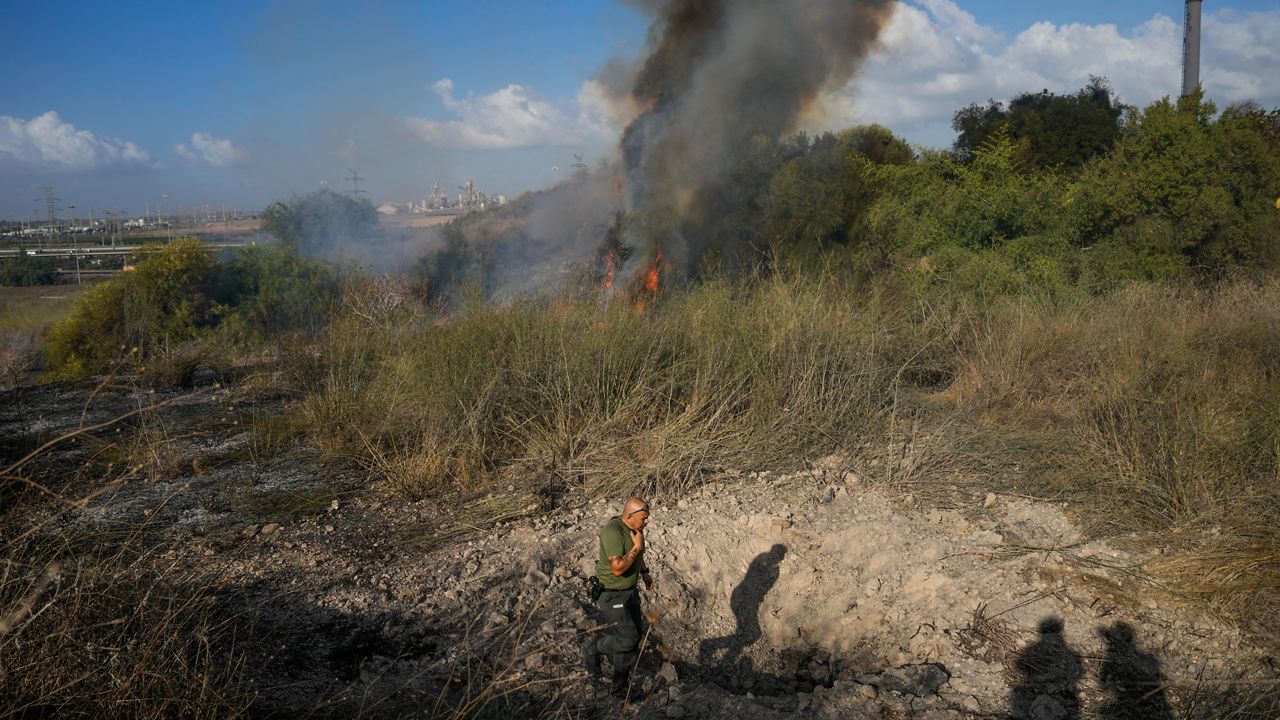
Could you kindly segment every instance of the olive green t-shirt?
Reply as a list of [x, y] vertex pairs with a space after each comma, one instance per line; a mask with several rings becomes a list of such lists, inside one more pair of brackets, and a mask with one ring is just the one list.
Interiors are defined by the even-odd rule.
[[634, 547], [630, 531], [618, 517], [614, 517], [600, 530], [600, 551], [596, 571], [596, 576], [607, 590], [628, 590], [636, 587], [639, 573], [647, 570], [644, 561], [644, 550], [641, 550], [635, 561], [621, 576], [615, 576], [610, 566], [609, 557], [622, 557]]

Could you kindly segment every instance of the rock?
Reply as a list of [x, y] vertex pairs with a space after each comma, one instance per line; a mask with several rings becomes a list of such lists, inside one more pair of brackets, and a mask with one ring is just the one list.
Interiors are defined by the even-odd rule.
[[897, 692], [922, 698], [936, 694], [939, 688], [950, 680], [950, 674], [942, 664], [932, 663], [901, 666], [877, 674], [863, 675], [856, 678], [856, 682], [873, 686], [881, 692]]
[[820, 502], [827, 503], [834, 501], [836, 494], [835, 486], [828, 486], [820, 498]]
[[263, 527], [260, 534], [267, 536], [272, 535], [278, 532], [282, 527], [277, 523], [269, 523]]
[[338, 510], [339, 506], [339, 501], [335, 499], [330, 502], [329, 509], [330, 511], [334, 511]]
[[993, 507], [996, 503], [998, 499], [994, 493], [987, 493], [983, 501], [982, 505], [984, 509], [989, 509]]
[[784, 520], [774, 520], [771, 526], [770, 534], [773, 539], [781, 539], [787, 529], [791, 528], [791, 523]]
[[534, 652], [525, 658], [524, 664], [527, 669], [534, 670], [539, 669], [543, 663], [543, 657], [541, 653]]
[[856, 690], [857, 694], [864, 699], [872, 699], [876, 698], [878, 694], [876, 689], [874, 686], [866, 684], [858, 684]]
[[245, 537], [253, 537], [258, 534], [259, 530], [259, 525], [250, 525], [243, 530], [242, 533]]
[[669, 662], [664, 662], [661, 667], [658, 673], [658, 677], [664, 680], [670, 685], [676, 685], [679, 681], [678, 673], [675, 666]]
[[330, 524], [326, 524], [324, 528], [325, 533], [333, 533], [335, 530], [334, 526]]
[[683, 706], [676, 704], [669, 704], [665, 711], [666, 716], [670, 718], [679, 718], [684, 717], [685, 713]]

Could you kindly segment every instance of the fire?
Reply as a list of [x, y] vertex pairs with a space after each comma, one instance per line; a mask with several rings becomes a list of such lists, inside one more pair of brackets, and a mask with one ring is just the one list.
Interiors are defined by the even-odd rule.
[[611, 250], [607, 252], [605, 260], [606, 266], [604, 281], [603, 286], [606, 291], [611, 291], [614, 286], [616, 271], [615, 253]]
[[[642, 313], [652, 304], [657, 302], [660, 289], [660, 274], [663, 268], [661, 249], [657, 249], [652, 264], [647, 267], [642, 277], [642, 283], [639, 290], [635, 296], [635, 311]], [[669, 270], [670, 264], [666, 263]]]
[[646, 272], [643, 287], [644, 291], [651, 296], [656, 296], [659, 289], [659, 269], [661, 265], [661, 249], [656, 251], [654, 263]]

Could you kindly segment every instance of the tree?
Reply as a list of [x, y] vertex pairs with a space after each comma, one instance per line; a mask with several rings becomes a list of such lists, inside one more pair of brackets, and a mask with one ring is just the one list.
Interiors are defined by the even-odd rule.
[[345, 247], [366, 244], [377, 235], [377, 212], [371, 202], [365, 199], [357, 199], [327, 190], [322, 190], [308, 195], [271, 203], [265, 210], [263, 216], [263, 227], [280, 242], [308, 254], [334, 255]]
[[1038, 93], [1024, 93], [1012, 99], [1007, 109], [999, 102], [992, 100], [985, 106], [973, 104], [957, 112], [953, 119], [953, 128], [958, 134], [954, 147], [964, 160], [972, 159], [974, 152], [998, 131], [1004, 129], [1014, 144], [1019, 158], [1030, 168], [1079, 167], [1091, 158], [1109, 151], [1119, 136], [1125, 108], [1114, 100], [1112, 88], [1104, 78], [1092, 77], [1088, 85], [1073, 95], [1057, 95], [1045, 90]]
[[860, 225], [875, 196], [875, 188], [868, 177], [878, 161], [894, 165], [910, 161], [911, 149], [884, 128], [869, 126], [847, 130], [837, 135], [826, 133], [812, 140], [804, 152], [786, 162], [773, 177], [763, 223], [766, 236], [776, 255], [783, 251], [810, 254], [837, 244], [846, 244]]
[[[1232, 110], [1215, 119], [1217, 109], [1198, 92], [1175, 102], [1165, 98], [1134, 114], [1113, 154], [1085, 168], [1077, 188], [1080, 240], [1083, 245], [1121, 240], [1141, 256], [1177, 257], [1184, 264], [1215, 271], [1234, 265], [1255, 265], [1275, 262], [1280, 231], [1280, 214], [1274, 209], [1275, 195], [1280, 185], [1280, 155], [1263, 112]], [[1147, 242], [1159, 241], [1158, 253]]]

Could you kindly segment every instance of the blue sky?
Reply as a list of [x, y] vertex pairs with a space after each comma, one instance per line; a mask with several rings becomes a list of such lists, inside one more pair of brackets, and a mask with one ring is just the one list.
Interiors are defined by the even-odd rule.
[[[447, 188], [473, 177], [485, 190], [514, 194], [553, 182], [552, 166], [568, 166], [575, 150], [597, 160], [612, 148], [620, 119], [592, 99], [591, 82], [609, 57], [635, 58], [643, 52], [648, 20], [633, 8], [612, 0], [411, 3], [398, 1], [162, 3], [7, 3], [0, 14], [0, 217], [33, 217], [37, 185], [55, 185], [65, 204], [140, 211], [166, 194], [172, 207], [197, 203], [249, 207], [318, 187], [322, 179], [339, 188], [348, 167], [358, 168], [378, 201], [422, 198], [435, 180]], [[866, 63], [856, 83], [831, 97], [826, 121], [836, 127], [862, 121], [882, 121], [914, 143], [947, 145], [950, 113], [967, 102], [1039, 89], [1072, 90], [1100, 70], [1130, 102], [1145, 102], [1176, 90], [1180, 1], [1029, 3], [1006, 0], [908, 0], [886, 32], [886, 49]], [[1205, 85], [1222, 103], [1251, 96], [1267, 105], [1280, 104], [1275, 44], [1280, 37], [1280, 1], [1206, 2]]]

